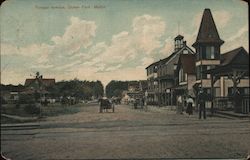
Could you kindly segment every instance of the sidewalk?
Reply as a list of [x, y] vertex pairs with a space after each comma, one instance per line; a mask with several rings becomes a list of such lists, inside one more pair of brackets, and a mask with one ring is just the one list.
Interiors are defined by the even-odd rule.
[[24, 120], [35, 120], [39, 118], [37, 117], [22, 117], [15, 115], [1, 114], [1, 116], [13, 119], [22, 121], [22, 120], [26, 121]]
[[250, 114], [246, 114], [236, 113], [232, 111], [215, 111], [216, 114], [220, 114], [221, 115], [233, 117], [240, 118], [250, 118]]

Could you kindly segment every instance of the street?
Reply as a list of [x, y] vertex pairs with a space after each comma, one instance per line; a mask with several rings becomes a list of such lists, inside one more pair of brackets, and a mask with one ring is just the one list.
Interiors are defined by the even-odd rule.
[[209, 117], [205, 120], [199, 120], [197, 114], [189, 116], [185, 114], [181, 115], [177, 115], [174, 110], [167, 109], [167, 108], [149, 107], [147, 112], [141, 109], [136, 110], [127, 105], [118, 105], [115, 109], [115, 113], [99, 113], [99, 106], [97, 104], [81, 107], [81, 111], [75, 114], [55, 116], [56, 117], [47, 117], [39, 122], [22, 124], [6, 125], [1, 125], [1, 150], [3, 155], [14, 160], [35, 159], [144, 159], [185, 158], [246, 158], [250, 153], [250, 123], [249, 119], [230, 119], [215, 117]]

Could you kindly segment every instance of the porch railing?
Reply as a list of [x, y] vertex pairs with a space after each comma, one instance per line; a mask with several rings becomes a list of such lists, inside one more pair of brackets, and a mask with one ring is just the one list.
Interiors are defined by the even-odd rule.
[[[233, 97], [215, 97], [214, 102], [214, 109], [218, 110], [222, 110], [233, 111], [234, 109], [234, 101]], [[250, 97], [248, 96], [243, 96], [242, 99], [241, 112], [245, 114], [249, 114], [250, 112]]]

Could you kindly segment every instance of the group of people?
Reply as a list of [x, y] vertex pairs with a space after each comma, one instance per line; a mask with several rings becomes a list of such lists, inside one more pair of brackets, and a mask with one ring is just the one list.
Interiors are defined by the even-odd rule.
[[184, 109], [184, 105], [186, 108], [186, 113], [190, 115], [194, 114], [193, 113], [193, 106], [194, 102], [193, 98], [189, 95], [186, 99], [183, 99], [182, 96], [179, 96], [177, 100], [177, 114], [183, 114]]
[[[178, 97], [177, 102], [177, 114], [183, 114], [184, 109], [184, 105], [186, 108], [186, 112], [188, 115], [192, 115], [193, 113], [194, 100], [193, 100], [192, 96], [188, 95], [186, 99], [185, 99], [181, 96]], [[198, 107], [199, 113], [199, 118], [200, 120], [203, 116], [203, 118], [206, 119], [206, 112], [205, 103], [208, 98], [208, 95], [202, 90], [204, 89], [200, 89], [198, 93], [197, 100]]]

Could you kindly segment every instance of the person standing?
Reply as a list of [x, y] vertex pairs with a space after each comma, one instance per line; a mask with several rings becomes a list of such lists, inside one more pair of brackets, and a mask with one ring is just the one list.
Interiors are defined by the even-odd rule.
[[198, 94], [198, 98], [199, 110], [199, 119], [201, 119], [202, 117], [202, 113], [203, 115], [204, 120], [205, 118], [206, 120], [206, 111], [205, 104], [206, 98], [206, 94], [203, 90], [202, 88], [201, 88]]
[[186, 113], [188, 113], [190, 115], [194, 114], [193, 113], [193, 104], [194, 102], [191, 96], [189, 95], [186, 102], [187, 102], [187, 106]]
[[235, 94], [234, 92], [234, 109], [236, 113], [240, 113], [241, 112], [242, 102], [242, 98], [241, 94], [239, 90], [236, 90]]
[[182, 98], [180, 95], [177, 100], [178, 104], [177, 102], [177, 111], [176, 109], [178, 115], [179, 114], [183, 114], [182, 111], [183, 110], [182, 107], [183, 109], [182, 104], [183, 106], [182, 102]]

